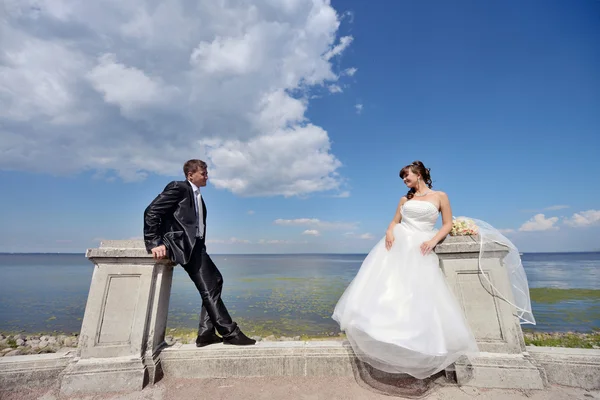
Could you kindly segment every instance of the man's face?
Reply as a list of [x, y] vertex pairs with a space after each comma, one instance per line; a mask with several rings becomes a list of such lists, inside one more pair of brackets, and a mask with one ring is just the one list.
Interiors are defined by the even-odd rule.
[[202, 169], [200, 168], [195, 171], [196, 172], [190, 173], [188, 173], [188, 180], [198, 187], [202, 187], [206, 186], [208, 178], [208, 173], [206, 169]]

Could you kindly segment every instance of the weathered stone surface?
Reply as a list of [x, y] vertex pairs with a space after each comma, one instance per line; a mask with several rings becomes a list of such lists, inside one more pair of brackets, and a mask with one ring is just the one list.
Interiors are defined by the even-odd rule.
[[590, 390], [596, 390], [600, 389], [600, 350], [590, 349], [582, 349], [560, 348], [528, 346], [527, 349], [530, 354], [544, 369], [550, 383], [562, 385], [582, 388]]
[[537, 363], [525, 354], [515, 354], [487, 353], [483, 352], [476, 357], [463, 358], [454, 364], [458, 383], [463, 386], [469, 386], [491, 388], [532, 389], [543, 389], [547, 384], [547, 380], [543, 368], [538, 367]]
[[[170, 377], [207, 378], [271, 376], [351, 376], [366, 365], [357, 361], [348, 343], [340, 341], [319, 341], [295, 342], [263, 342], [254, 346], [240, 347], [217, 344], [198, 349], [193, 345], [176, 345], [161, 352], [160, 357], [165, 374]], [[480, 387], [514, 387], [515, 376], [521, 377], [517, 381], [519, 389], [540, 389], [538, 376], [541, 372], [537, 365], [545, 367], [550, 383], [596, 390], [600, 388], [600, 350], [535, 347], [527, 347], [529, 353], [509, 355], [488, 353], [469, 361], [460, 360], [456, 367], [457, 375], [462, 376], [462, 385]], [[78, 368], [77, 373], [67, 374], [67, 381], [63, 381], [64, 393], [68, 393], [121, 390], [140, 390], [138, 383], [143, 370], [140, 358], [85, 359]], [[54, 382], [71, 361], [74, 350], [66, 353], [7, 357], [0, 359], [0, 386], [8, 388], [26, 383], [30, 386], [47, 385]], [[390, 381], [393, 377], [377, 371], [377, 379]]]
[[112, 357], [107, 359], [97, 358], [93, 358], [80, 360], [75, 364], [71, 364], [67, 367], [60, 383], [60, 393], [64, 396], [68, 396], [79, 393], [102, 393], [124, 391], [140, 391], [144, 386], [144, 379], [146, 371], [141, 358], [121, 357]]
[[63, 353], [32, 355], [19, 355], [11, 357], [4, 357], [0, 359], [0, 387], [8, 389], [8, 388], [24, 386], [33, 387], [49, 386], [56, 382], [61, 374], [72, 359], [73, 354], [68, 352]]
[[[88, 249], [86, 254], [95, 266], [82, 325], [78, 350], [80, 357], [62, 376], [61, 393], [66, 394], [96, 392], [101, 388], [105, 391], [115, 391], [142, 388], [149, 378], [150, 383], [160, 375], [157, 354], [165, 344], [164, 339], [172, 278], [172, 263], [168, 260], [155, 260], [146, 251], [142, 241], [103, 241], [98, 249]], [[103, 380], [110, 380], [110, 385], [102, 385]]]
[[221, 344], [217, 344], [198, 349], [193, 345], [176, 345], [160, 352], [161, 364], [166, 375], [170, 376], [191, 378], [196, 377], [208, 378], [241, 376], [352, 376], [352, 363], [354, 359], [353, 353], [347, 342], [335, 341], [325, 341], [321, 342], [313, 341], [306, 342], [296, 341], [279, 341], [267, 342], [263, 341], [256, 345], [245, 347], [229, 346]]

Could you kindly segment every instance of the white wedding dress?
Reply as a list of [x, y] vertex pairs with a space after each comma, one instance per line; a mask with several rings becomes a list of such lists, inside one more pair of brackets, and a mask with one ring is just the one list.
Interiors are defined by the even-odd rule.
[[424, 257], [420, 251], [420, 244], [431, 239], [437, 232], [434, 228], [439, 212], [435, 205], [427, 201], [413, 199], [406, 202], [402, 207], [402, 221], [394, 227], [395, 242], [389, 252], [385, 246], [385, 238], [381, 239], [368, 254], [356, 276], [339, 299], [332, 317], [346, 334], [357, 357], [377, 369], [392, 373], [405, 373], [421, 380], [444, 369], [463, 355], [475, 354], [478, 350], [476, 341], [464, 317], [460, 305], [447, 285], [443, 274], [439, 267], [438, 258], [434, 251]]

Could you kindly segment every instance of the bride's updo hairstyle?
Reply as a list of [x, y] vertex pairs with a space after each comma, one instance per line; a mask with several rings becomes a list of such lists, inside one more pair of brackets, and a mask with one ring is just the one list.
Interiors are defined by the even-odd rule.
[[[413, 163], [402, 168], [399, 173], [400, 178], [402, 179], [411, 171], [415, 174], [421, 177], [424, 183], [431, 189], [432, 187], [432, 182], [430, 174], [430, 169], [425, 167], [421, 161], [414, 161]], [[406, 196], [409, 200], [413, 198], [416, 191], [414, 188], [410, 188]]]

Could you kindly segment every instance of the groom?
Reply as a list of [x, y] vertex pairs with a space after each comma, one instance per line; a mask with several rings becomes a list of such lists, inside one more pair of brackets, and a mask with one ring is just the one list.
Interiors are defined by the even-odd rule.
[[[183, 267], [196, 286], [202, 299], [202, 305], [196, 345], [200, 347], [220, 342], [232, 345], [253, 345], [256, 341], [244, 335], [229, 314], [221, 298], [223, 277], [207, 253], [205, 245], [206, 221], [206, 207], [199, 188], [206, 186], [208, 178], [207, 165], [204, 161], [194, 159], [186, 162], [183, 167], [186, 181], [172, 181], [165, 188], [151, 203], [144, 212], [144, 238], [147, 251], [152, 253], [155, 259], [167, 258]], [[215, 328], [221, 336], [216, 335]]]

